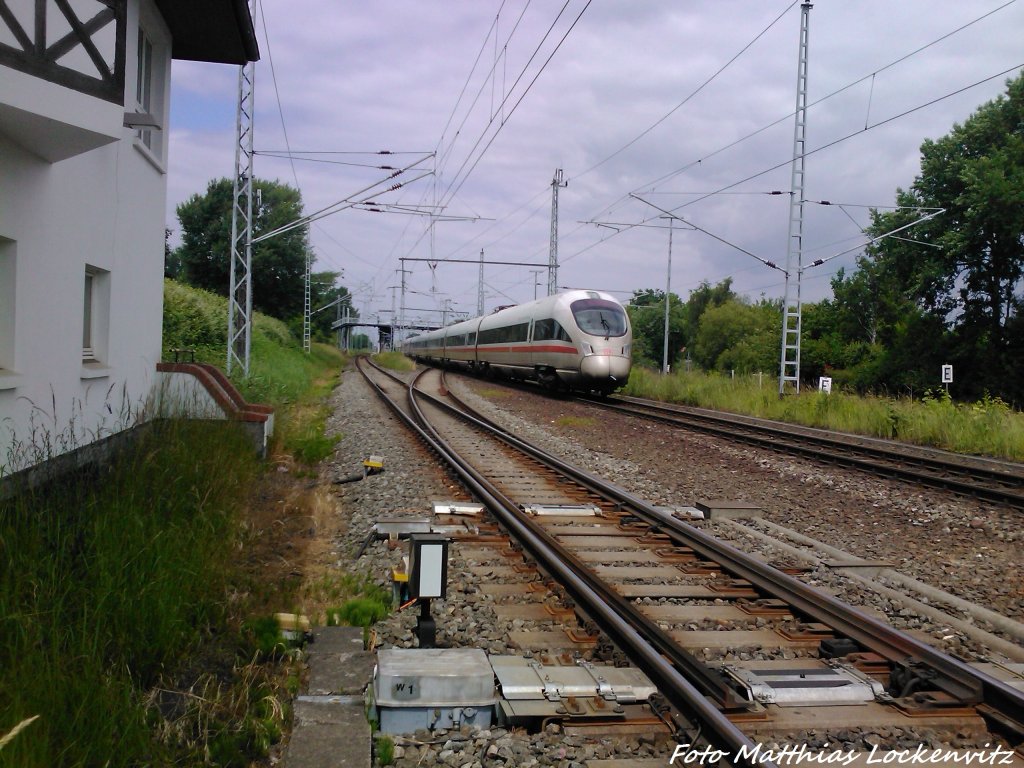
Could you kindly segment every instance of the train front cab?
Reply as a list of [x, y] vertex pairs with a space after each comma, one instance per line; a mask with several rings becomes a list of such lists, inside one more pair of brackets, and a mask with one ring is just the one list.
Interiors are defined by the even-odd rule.
[[625, 384], [628, 378], [631, 366], [631, 334], [628, 318], [622, 307], [616, 303], [605, 299], [592, 297], [573, 301], [570, 306], [573, 318], [583, 337], [581, 345], [580, 382], [583, 387], [595, 385], [598, 390], [607, 393]]

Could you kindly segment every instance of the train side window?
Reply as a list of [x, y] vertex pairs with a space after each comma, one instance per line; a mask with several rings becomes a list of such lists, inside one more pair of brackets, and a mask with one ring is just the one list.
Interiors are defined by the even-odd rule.
[[553, 319], [548, 318], [535, 321], [533, 339], [536, 341], [543, 340], [547, 340], [555, 338], [554, 329], [557, 324]]
[[572, 343], [572, 338], [564, 328], [556, 321], [552, 320], [554, 327], [552, 335], [553, 339]]

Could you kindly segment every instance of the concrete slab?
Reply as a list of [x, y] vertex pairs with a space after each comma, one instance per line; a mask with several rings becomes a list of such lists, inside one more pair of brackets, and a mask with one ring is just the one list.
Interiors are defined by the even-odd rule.
[[747, 592], [725, 594], [702, 584], [686, 585], [675, 584], [661, 585], [646, 585], [642, 584], [630, 585], [621, 584], [615, 587], [616, 591], [623, 596], [631, 599], [647, 597], [657, 598], [696, 599], [731, 599], [742, 597], [754, 599], [760, 595], [752, 589]]
[[540, 601], [546, 598], [547, 594], [543, 591], [533, 591], [529, 589], [530, 582], [514, 582], [510, 583], [484, 583], [479, 585], [478, 589], [483, 594], [495, 597], [502, 597], [513, 596], [520, 597], [525, 600], [535, 600]]
[[376, 659], [374, 654], [363, 650], [362, 629], [357, 627], [326, 627], [314, 630], [314, 641], [307, 646], [307, 663], [310, 671], [307, 691], [294, 701], [294, 727], [281, 764], [286, 768], [371, 768], [371, 730], [365, 714], [364, 692], [371, 680]]
[[616, 520], [596, 518], [586, 518], [576, 524], [554, 523], [549, 519], [539, 521], [550, 535], [561, 537], [566, 536], [596, 535], [609, 536], [636, 537], [638, 533], [634, 531], [626, 531], [619, 528]]
[[363, 640], [362, 629], [357, 627], [325, 627], [314, 631], [314, 641], [307, 646], [307, 658], [310, 674], [307, 693], [311, 695], [339, 694], [343, 695], [362, 694], [372, 678], [376, 655], [363, 650]]
[[703, 513], [706, 519], [739, 518], [757, 518], [763, 515], [762, 509], [755, 504], [743, 501], [714, 499], [716, 500], [697, 500], [695, 504], [696, 508]]
[[519, 619], [542, 622], [558, 622], [576, 624], [575, 619], [572, 611], [567, 609], [557, 613], [552, 611], [543, 603], [537, 602], [523, 604], [501, 605], [494, 606], [494, 610], [498, 619], [509, 620]]
[[516, 570], [513, 566], [507, 565], [490, 565], [486, 566], [473, 566], [468, 569], [469, 574], [479, 579], [491, 578], [498, 579], [505, 581], [519, 581], [526, 582], [531, 580], [535, 577], [536, 571], [532, 569], [524, 571]]
[[598, 576], [611, 582], [628, 579], [649, 579], [680, 580], [685, 576], [679, 569], [668, 565], [657, 565], [648, 567], [628, 566], [596, 566], [594, 570]]
[[598, 563], [630, 563], [635, 564], [658, 565], [664, 563], [663, 559], [653, 552], [638, 550], [578, 550], [574, 552], [576, 557], [585, 562]]
[[565, 632], [557, 630], [533, 630], [529, 631], [514, 631], [509, 633], [509, 641], [512, 646], [524, 650], [540, 651], [583, 650], [593, 647], [593, 643], [583, 642], [574, 642]]
[[637, 540], [635, 534], [621, 535], [599, 535], [590, 533], [566, 536], [563, 544], [576, 550], [599, 549], [597, 550], [608, 549], [619, 550], [630, 540]]
[[[938, 712], [934, 715], [908, 717], [891, 707], [870, 702], [858, 705], [819, 706], [811, 707], [768, 707], [768, 719], [761, 721], [734, 721], [737, 726], [755, 740], [775, 738], [778, 733], [811, 730], [821, 733], [830, 730], [863, 729], [868, 731], [882, 727], [911, 729], [915, 730], [926, 729], [935, 731], [939, 737], [960, 735], [969, 738], [984, 739], [986, 733], [984, 721], [979, 717], [965, 716], [961, 711], [954, 715]], [[898, 763], [887, 763], [892, 767]]]
[[640, 610], [646, 615], [653, 619], [669, 623], [684, 624], [690, 622], [697, 622], [705, 620], [747, 622], [754, 622], [757, 618], [735, 606], [727, 605], [705, 606], [655, 605], [640, 605]]
[[338, 704], [305, 702], [300, 700], [295, 702], [293, 734], [281, 761], [284, 768], [371, 768], [371, 732], [362, 704]]
[[820, 639], [788, 639], [771, 630], [690, 631], [675, 630], [670, 632], [671, 637], [684, 648], [694, 650], [705, 648], [719, 649], [753, 647], [768, 648], [811, 649], [816, 648], [820, 643]]

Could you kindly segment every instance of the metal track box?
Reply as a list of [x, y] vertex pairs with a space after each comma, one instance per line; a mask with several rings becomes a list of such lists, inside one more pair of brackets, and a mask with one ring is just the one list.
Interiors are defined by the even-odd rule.
[[379, 651], [374, 675], [373, 692], [382, 732], [395, 734], [412, 732], [423, 727], [431, 730], [469, 725], [487, 727], [491, 724], [495, 702], [494, 672], [483, 649], [383, 649]]

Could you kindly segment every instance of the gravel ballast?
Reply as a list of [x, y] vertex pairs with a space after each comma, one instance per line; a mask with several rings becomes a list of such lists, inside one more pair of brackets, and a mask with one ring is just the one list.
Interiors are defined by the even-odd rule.
[[[858, 556], [891, 564], [894, 569], [1017, 620], [1024, 617], [1018, 514], [989, 505], [784, 456], [772, 455], [570, 402], [449, 374], [451, 391], [528, 440], [658, 505], [689, 506], [701, 498], [744, 500], [762, 507], [765, 518]], [[385, 517], [428, 517], [433, 500], [468, 498], [352, 369], [346, 371], [333, 396], [329, 431], [342, 436], [335, 453], [321, 471], [323, 481], [353, 474], [367, 455], [384, 455], [385, 471], [333, 489], [344, 527], [336, 543], [337, 566], [389, 586], [391, 569], [399, 565], [404, 549], [379, 541], [365, 543], [372, 524]], [[568, 737], [553, 727], [541, 734], [520, 734], [499, 729], [411, 734], [396, 740], [396, 765], [508, 766], [525, 765], [584, 766], [589, 760], [671, 755], [671, 744], [656, 744], [651, 740]], [[450, 565], [448, 599], [435, 602], [439, 645], [482, 647], [492, 653], [518, 653], [507, 633], [531, 626], [498, 620], [493, 608], [501, 601], [481, 595], [474, 580], [462, 573], [471, 563], [454, 551]], [[804, 577], [849, 601], [884, 614], [898, 627], [923, 633], [941, 648], [971, 658], [985, 657], [987, 651], [977, 643], [827, 569], [818, 567]], [[375, 626], [378, 646], [414, 647], [415, 614], [404, 610]], [[928, 732], [894, 732], [880, 741], [877, 734], [850, 731], [845, 742], [849, 749], [869, 749], [873, 743], [943, 745], [951, 743]], [[736, 530], [705, 523], [715, 533], [776, 563], [781, 556], [761, 541]], [[814, 741], [814, 734], [792, 734], [794, 743]]]

